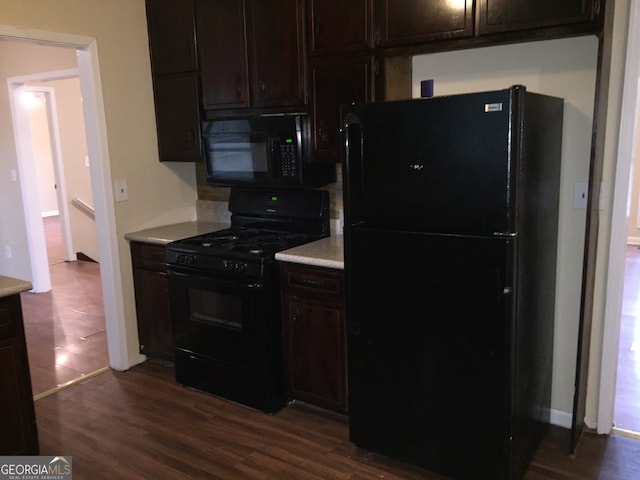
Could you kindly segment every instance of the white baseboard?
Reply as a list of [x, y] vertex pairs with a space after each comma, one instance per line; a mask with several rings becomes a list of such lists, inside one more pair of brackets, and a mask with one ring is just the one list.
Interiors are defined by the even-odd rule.
[[560, 410], [550, 409], [550, 424], [558, 426], [565, 428], [570, 429], [572, 425], [572, 414]]

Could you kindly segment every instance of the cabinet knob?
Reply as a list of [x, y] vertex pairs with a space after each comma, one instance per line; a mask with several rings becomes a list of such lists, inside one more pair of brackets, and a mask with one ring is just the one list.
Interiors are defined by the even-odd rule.
[[259, 82], [259, 86], [261, 95], [266, 95], [266, 82], [262, 79], [260, 79]]

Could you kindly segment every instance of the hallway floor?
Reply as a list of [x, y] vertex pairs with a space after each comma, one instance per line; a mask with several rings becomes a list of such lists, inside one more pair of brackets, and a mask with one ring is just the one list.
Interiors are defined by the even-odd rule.
[[621, 325], [615, 407], [614, 422], [616, 428], [637, 432], [640, 432], [640, 248], [636, 246], [627, 246]]
[[45, 293], [23, 292], [21, 296], [33, 392], [34, 397], [95, 371], [108, 366], [108, 357], [99, 264], [84, 261], [64, 262], [58, 217], [46, 217], [44, 222], [51, 276], [52, 290]]

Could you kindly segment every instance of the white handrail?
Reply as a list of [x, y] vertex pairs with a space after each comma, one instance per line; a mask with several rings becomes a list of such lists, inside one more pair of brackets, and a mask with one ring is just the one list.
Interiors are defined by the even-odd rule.
[[93, 219], [95, 219], [95, 209], [90, 205], [81, 199], [76, 197], [77, 198], [72, 199], [71, 203]]

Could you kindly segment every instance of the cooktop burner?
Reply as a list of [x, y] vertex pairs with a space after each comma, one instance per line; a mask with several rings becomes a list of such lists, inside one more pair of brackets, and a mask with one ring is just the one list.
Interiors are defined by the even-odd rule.
[[304, 233], [275, 231], [252, 228], [233, 227], [228, 229], [213, 232], [173, 242], [183, 249], [189, 249], [200, 255], [231, 255], [235, 253], [254, 255], [259, 257], [271, 255], [278, 251], [311, 241], [320, 237]]

